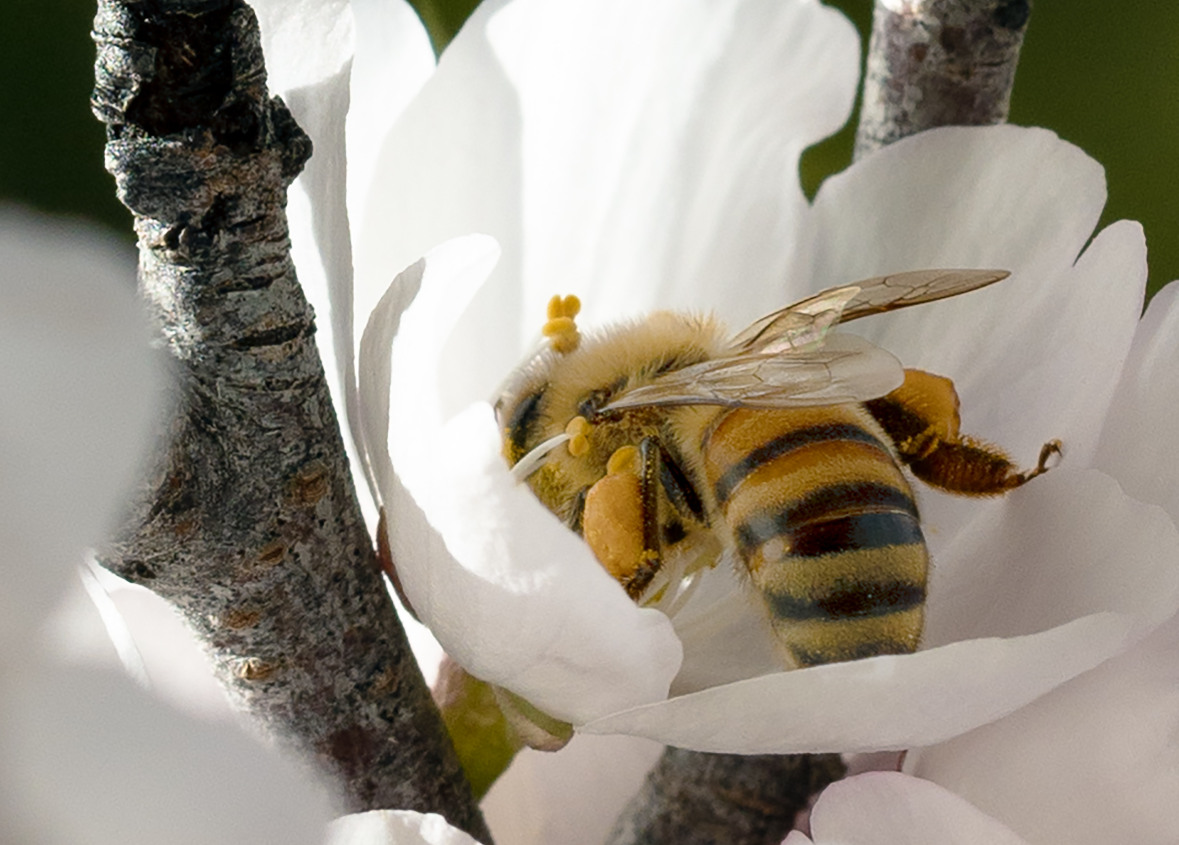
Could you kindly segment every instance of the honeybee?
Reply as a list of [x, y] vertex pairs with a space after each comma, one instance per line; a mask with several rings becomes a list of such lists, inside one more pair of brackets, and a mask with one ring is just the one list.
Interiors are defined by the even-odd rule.
[[701, 572], [731, 557], [759, 599], [786, 665], [793, 668], [915, 650], [921, 638], [929, 561], [914, 496], [902, 467], [933, 487], [974, 497], [1002, 494], [1042, 474], [1062, 448], [1058, 440], [1045, 443], [1035, 467], [1021, 472], [1000, 449], [959, 433], [959, 400], [950, 379], [902, 366], [888, 353], [858, 337], [829, 331], [839, 323], [972, 291], [1006, 278], [1006, 271], [932, 270], [889, 275], [829, 289], [763, 317], [732, 337], [711, 317], [664, 312], [584, 338], [574, 322], [580, 306], [575, 297], [553, 297], [544, 329], [550, 344], [512, 376], [496, 405], [507, 461], [549, 509], [586, 540], [598, 559], [636, 602], [663, 607]]

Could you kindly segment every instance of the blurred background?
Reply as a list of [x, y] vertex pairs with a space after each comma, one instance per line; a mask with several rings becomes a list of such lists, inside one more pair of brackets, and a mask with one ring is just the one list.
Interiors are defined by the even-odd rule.
[[[1142, 221], [1149, 245], [1151, 291], [1179, 276], [1179, 153], [1179, 4], [1111, 3], [1106, 0], [1042, 0], [1034, 5], [1012, 101], [1010, 122], [1048, 127], [1085, 150], [1107, 168], [1109, 199], [1102, 225], [1122, 217]], [[132, 239], [129, 215], [115, 198], [113, 181], [102, 166], [104, 131], [88, 110], [94, 48], [89, 35], [95, 0], [4, 0], [5, 24], [0, 31], [0, 112], [5, 118], [0, 137], [0, 201], [15, 201], [45, 210], [90, 218]], [[826, 175], [844, 168], [851, 159], [851, 128], [809, 151], [803, 162], [803, 182], [811, 194]], [[440, 50], [477, 4], [477, 0], [413, 0]], [[866, 45], [871, 16], [871, 0], [832, 0], [857, 26]]]

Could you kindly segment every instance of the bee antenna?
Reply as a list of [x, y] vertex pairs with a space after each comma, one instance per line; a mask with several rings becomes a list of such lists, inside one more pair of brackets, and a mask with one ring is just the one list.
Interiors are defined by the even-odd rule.
[[547, 308], [547, 320], [542, 329], [544, 336], [550, 339], [550, 346], [559, 354], [567, 354], [575, 350], [580, 342], [580, 334], [574, 318], [580, 311], [580, 300], [574, 295], [562, 297], [556, 294], [549, 302]]
[[510, 472], [514, 480], [518, 483], [525, 481], [540, 465], [544, 459], [553, 449], [572, 439], [569, 433], [564, 432], [546, 440], [539, 444], [527, 453], [511, 467]]

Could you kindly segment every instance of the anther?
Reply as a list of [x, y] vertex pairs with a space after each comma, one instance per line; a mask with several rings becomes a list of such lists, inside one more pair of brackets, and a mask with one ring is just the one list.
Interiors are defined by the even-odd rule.
[[566, 297], [554, 296], [549, 302], [547, 308], [547, 321], [542, 329], [542, 334], [549, 339], [551, 347], [560, 354], [567, 354], [579, 347], [580, 335], [574, 318], [580, 312], [580, 300], [575, 296], [571, 295]]
[[607, 474], [632, 473], [638, 475], [639, 459], [639, 451], [634, 445], [626, 445], [618, 449], [612, 454], [607, 463]]
[[565, 429], [565, 434], [569, 436], [568, 449], [572, 457], [579, 457], [589, 451], [589, 442], [588, 437], [590, 426], [587, 420], [581, 416], [575, 416], [570, 420]]

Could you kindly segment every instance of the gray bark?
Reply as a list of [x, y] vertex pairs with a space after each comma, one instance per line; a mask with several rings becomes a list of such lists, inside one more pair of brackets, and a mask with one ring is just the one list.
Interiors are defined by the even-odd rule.
[[865, 73], [864, 90], [855, 149], [855, 158], [916, 132], [943, 125], [995, 125], [1006, 121], [1018, 58], [1031, 9], [1030, 0], [877, 0]]
[[390, 601], [362, 518], [314, 338], [315, 324], [290, 260], [285, 212], [286, 190], [311, 153], [311, 145], [280, 99], [268, 97], [255, 15], [239, 0], [100, 0], [93, 33], [98, 46], [93, 110], [108, 127], [106, 166], [116, 179], [119, 197], [134, 213], [140, 253], [140, 286], [174, 362], [175, 397], [154, 461], [121, 534], [101, 558], [113, 572], [153, 590], [179, 608], [210, 653], [231, 696], [273, 736], [333, 775], [348, 809], [401, 808], [438, 813], [483, 841], [491, 842]]
[[616, 825], [608, 841], [609, 845], [709, 845], [777, 845], [790, 832], [800, 811], [807, 808], [810, 797], [844, 775], [846, 769], [838, 755], [744, 755], [712, 754], [668, 748]]

